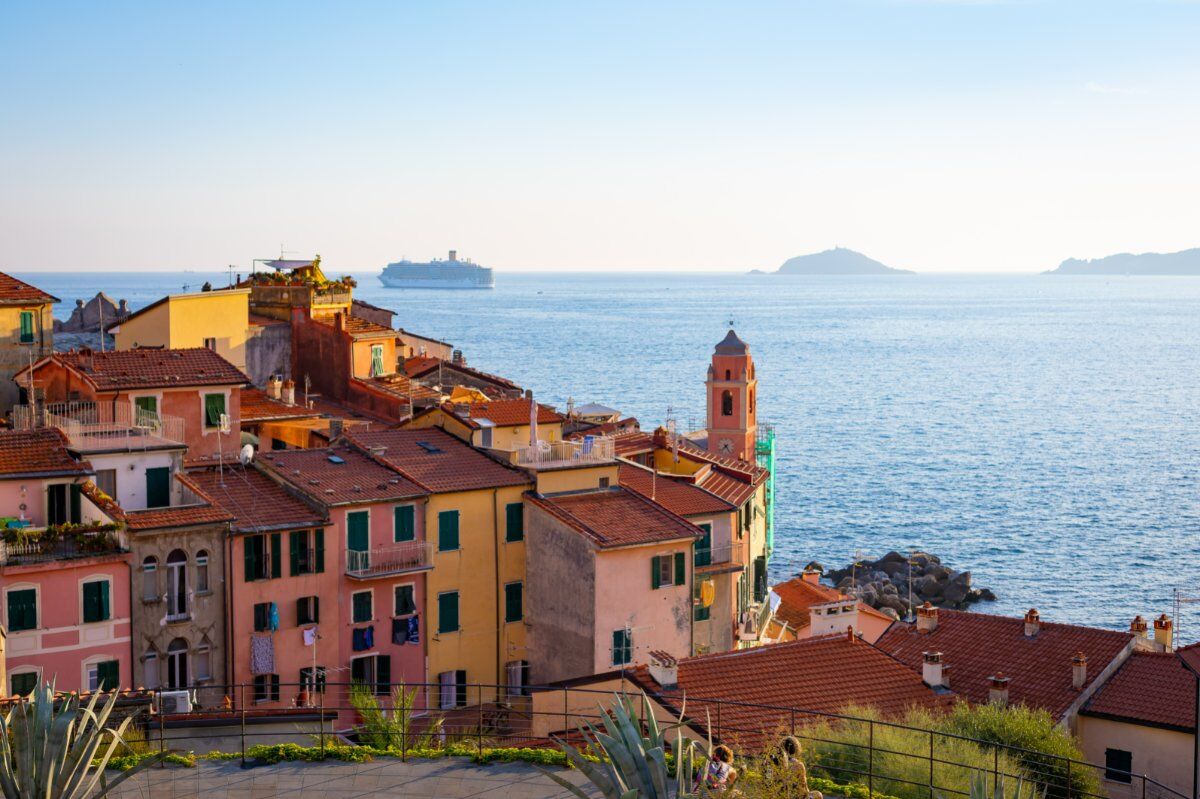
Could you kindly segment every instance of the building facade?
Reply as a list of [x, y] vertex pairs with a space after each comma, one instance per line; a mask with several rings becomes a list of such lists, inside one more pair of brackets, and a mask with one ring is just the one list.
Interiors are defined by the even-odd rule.
[[53, 304], [59, 302], [58, 298], [4, 273], [0, 273], [0, 415], [6, 414], [12, 407], [23, 401], [21, 387], [11, 380], [18, 371], [49, 354], [53, 349]]

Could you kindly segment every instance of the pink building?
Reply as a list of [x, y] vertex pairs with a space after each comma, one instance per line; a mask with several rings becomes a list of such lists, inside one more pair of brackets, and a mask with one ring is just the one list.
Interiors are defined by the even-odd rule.
[[5, 531], [0, 546], [0, 590], [4, 624], [7, 629], [7, 687], [12, 694], [25, 694], [41, 680], [53, 681], [59, 690], [84, 691], [132, 687], [132, 668], [130, 652], [131, 611], [128, 554], [123, 531], [92, 501], [94, 486], [85, 483], [92, 472], [90, 464], [71, 457], [64, 434], [53, 428], [33, 431], [0, 431], [0, 519]]

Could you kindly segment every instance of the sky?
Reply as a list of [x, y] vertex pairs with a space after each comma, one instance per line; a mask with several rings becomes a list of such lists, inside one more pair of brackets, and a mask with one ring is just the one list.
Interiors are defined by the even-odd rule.
[[762, 2], [619, 2], [64, 3], [8, 1], [0, 9], [0, 271], [221, 269], [280, 254], [319, 255], [333, 270], [371, 270], [404, 257], [421, 261], [451, 250], [501, 270], [772, 270], [788, 257], [844, 245], [895, 266], [929, 272], [1031, 272], [1051, 268], [1064, 258], [1200, 247], [1200, 3], [1181, 0], [865, 0]]

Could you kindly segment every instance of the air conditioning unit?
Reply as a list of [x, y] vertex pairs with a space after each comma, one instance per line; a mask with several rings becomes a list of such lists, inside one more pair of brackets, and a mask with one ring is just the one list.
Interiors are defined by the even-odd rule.
[[192, 705], [190, 695], [187, 690], [178, 690], [176, 691], [167, 691], [160, 693], [161, 705], [160, 712], [164, 714], [182, 714], [190, 712]]

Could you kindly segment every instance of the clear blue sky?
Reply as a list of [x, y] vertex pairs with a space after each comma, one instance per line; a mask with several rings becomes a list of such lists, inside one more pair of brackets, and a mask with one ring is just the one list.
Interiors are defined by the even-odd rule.
[[369, 269], [404, 256], [424, 259], [451, 248], [501, 269], [771, 269], [789, 256], [840, 245], [922, 271], [1034, 271], [1067, 257], [1200, 246], [1200, 3], [1163, 0], [1052, 2], [855, 0], [769, 3], [59, 3], [13, 1], [0, 8], [0, 270], [221, 268], [287, 250], [320, 254], [336, 269]]

